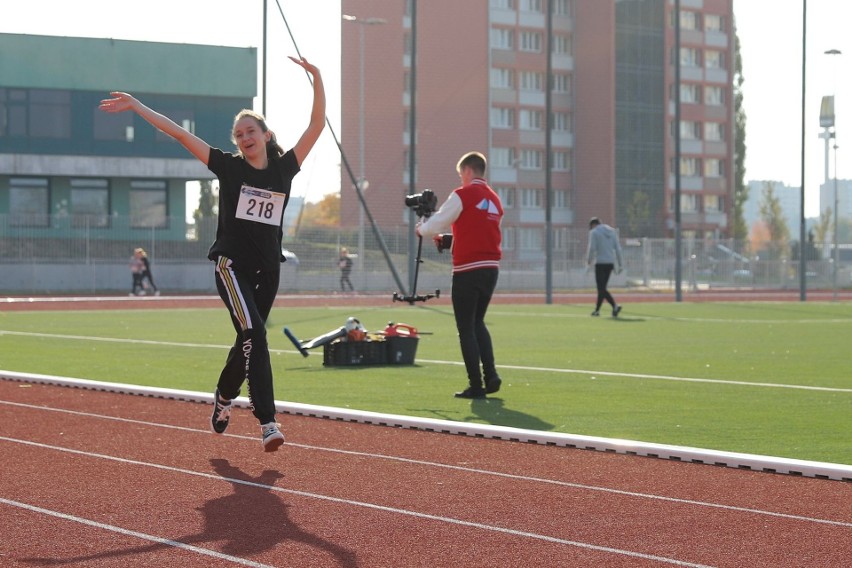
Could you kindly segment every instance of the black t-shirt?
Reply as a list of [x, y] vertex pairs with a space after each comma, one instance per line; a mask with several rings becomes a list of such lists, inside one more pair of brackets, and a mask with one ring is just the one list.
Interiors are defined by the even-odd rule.
[[[211, 148], [207, 168], [219, 178], [219, 212], [216, 238], [209, 250], [208, 258], [215, 261], [221, 256], [231, 259], [234, 269], [251, 271], [260, 270], [268, 271], [279, 270], [282, 260], [281, 247], [283, 210], [289, 201], [292, 179], [300, 170], [295, 154], [292, 149], [279, 158], [271, 160], [267, 169], [258, 171], [241, 156], [228, 153], [216, 148]], [[280, 216], [277, 220], [272, 217], [273, 207], [265, 190], [283, 195], [283, 208], [279, 200], [275, 212], [280, 208]], [[242, 200], [241, 219], [237, 213]], [[260, 210], [267, 215], [258, 214]]]

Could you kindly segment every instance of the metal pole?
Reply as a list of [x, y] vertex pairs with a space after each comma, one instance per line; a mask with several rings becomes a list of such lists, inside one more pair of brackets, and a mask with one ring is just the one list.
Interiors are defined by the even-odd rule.
[[837, 162], [837, 152], [838, 146], [835, 141], [834, 148], [834, 207], [833, 230], [833, 300], [837, 300], [838, 290], [839, 247], [838, 232], [839, 202], [838, 193]]
[[806, 301], [806, 287], [807, 257], [803, 254], [806, 235], [805, 206], [805, 173], [806, 141], [805, 137], [806, 129], [806, 61], [807, 31], [807, 0], [803, 0], [803, 4], [802, 53], [802, 61], [801, 102], [802, 106], [801, 113], [801, 181], [800, 226], [800, 259], [799, 263], [800, 287], [800, 301]]
[[[417, 0], [411, 0], [411, 42], [410, 75], [410, 100], [409, 109], [410, 117], [409, 140], [409, 194], [417, 193], [416, 188], [416, 90], [417, 14]], [[409, 207], [408, 212], [408, 236], [409, 246], [408, 257], [409, 289], [413, 291], [415, 284], [416, 265], [415, 238], [415, 212]]]
[[681, 45], [680, 0], [675, 0], [675, 51], [676, 55], [675, 64], [675, 130], [674, 134], [675, 150], [675, 301], [682, 302], [682, 284], [681, 201], [681, 135], [680, 131], [681, 105], [680, 83], [681, 79], [681, 58], [680, 51]]
[[262, 113], [265, 118], [266, 116], [267, 94], [267, 56], [268, 46], [267, 42], [268, 38], [267, 29], [268, 28], [267, 21], [267, 0], [264, 0], [263, 5], [263, 45], [262, 68]]
[[545, 283], [546, 295], [546, 304], [553, 304], [553, 235], [552, 212], [552, 177], [551, 173], [552, 163], [552, 129], [549, 118], [552, 114], [553, 68], [553, 48], [552, 44], [553, 34], [552, 28], [553, 18], [553, 0], [549, 0], [547, 18], [547, 47], [548, 51], [546, 65], [547, 69], [546, 88], [546, 116], [545, 151], [545, 227], [546, 265]]
[[[365, 85], [365, 25], [360, 25], [360, 32], [359, 101], [359, 165], [360, 175], [359, 184], [361, 185], [360, 189], [362, 193], [366, 189], [365, 174]], [[357, 265], [359, 276], [362, 280], [361, 286], [363, 289], [364, 267], [364, 204], [359, 202], [359, 221], [358, 244], [358, 252]]]

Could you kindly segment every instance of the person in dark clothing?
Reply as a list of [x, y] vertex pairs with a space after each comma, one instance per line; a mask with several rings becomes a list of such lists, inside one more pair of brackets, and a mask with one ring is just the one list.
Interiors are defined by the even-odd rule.
[[352, 258], [349, 254], [347, 248], [341, 248], [338, 264], [341, 272], [340, 283], [341, 293], [346, 291], [345, 285], [348, 285], [350, 291], [355, 291], [350, 279], [353, 263]]
[[141, 248], [136, 248], [134, 252], [134, 256], [141, 264], [141, 271], [139, 275], [139, 285], [143, 292], [147, 291], [146, 280], [155, 293], [156, 297], [160, 295], [159, 289], [154, 282], [148, 256], [145, 250]]
[[276, 451], [285, 440], [275, 420], [276, 413], [271, 366], [265, 325], [277, 293], [280, 273], [283, 214], [290, 196], [292, 178], [299, 172], [302, 163], [317, 141], [324, 127], [326, 102], [322, 78], [319, 69], [304, 58], [289, 58], [311, 75], [313, 87], [313, 101], [309, 124], [293, 148], [285, 152], [261, 115], [250, 110], [240, 111], [235, 118], [231, 135], [237, 151], [232, 154], [215, 148], [163, 115], [151, 109], [127, 93], [113, 92], [111, 98], [101, 101], [100, 108], [106, 112], [133, 111], [162, 132], [174, 138], [218, 177], [220, 186], [218, 223], [215, 240], [207, 256], [214, 263], [217, 290], [230, 314], [237, 337], [218, 380], [210, 426], [215, 433], [224, 433], [230, 421], [232, 400], [238, 396], [242, 385], [247, 383], [252, 412], [261, 425], [261, 440], [264, 451]]

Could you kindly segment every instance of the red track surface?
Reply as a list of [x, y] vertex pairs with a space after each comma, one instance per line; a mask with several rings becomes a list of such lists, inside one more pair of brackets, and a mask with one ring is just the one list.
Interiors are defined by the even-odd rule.
[[255, 420], [246, 409], [235, 409], [228, 435], [218, 437], [207, 430], [210, 408], [200, 404], [0, 380], [0, 566], [335, 566], [352, 567], [656, 566], [671, 565], [840, 567], [852, 559], [852, 484], [637, 457], [280, 415], [288, 441], [276, 454], [263, 453]]

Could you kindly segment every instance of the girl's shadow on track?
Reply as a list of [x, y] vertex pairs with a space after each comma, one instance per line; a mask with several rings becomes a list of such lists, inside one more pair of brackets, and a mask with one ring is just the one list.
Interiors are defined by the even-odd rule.
[[85, 563], [91, 561], [134, 556], [171, 549], [180, 549], [181, 544], [215, 552], [217, 556], [224, 554], [234, 559], [245, 560], [271, 550], [280, 543], [291, 541], [302, 543], [326, 553], [334, 559], [333, 565], [349, 568], [356, 568], [358, 564], [355, 553], [303, 530], [289, 519], [288, 511], [289, 507], [273, 489], [275, 481], [284, 476], [279, 471], [266, 470], [256, 477], [248, 475], [224, 459], [210, 459], [211, 464], [219, 476], [232, 484], [233, 493], [212, 499], [197, 508], [204, 518], [204, 527], [199, 533], [160, 541], [144, 546], [107, 551], [87, 556], [68, 558], [39, 558], [21, 559], [28, 563], [45, 566]]

